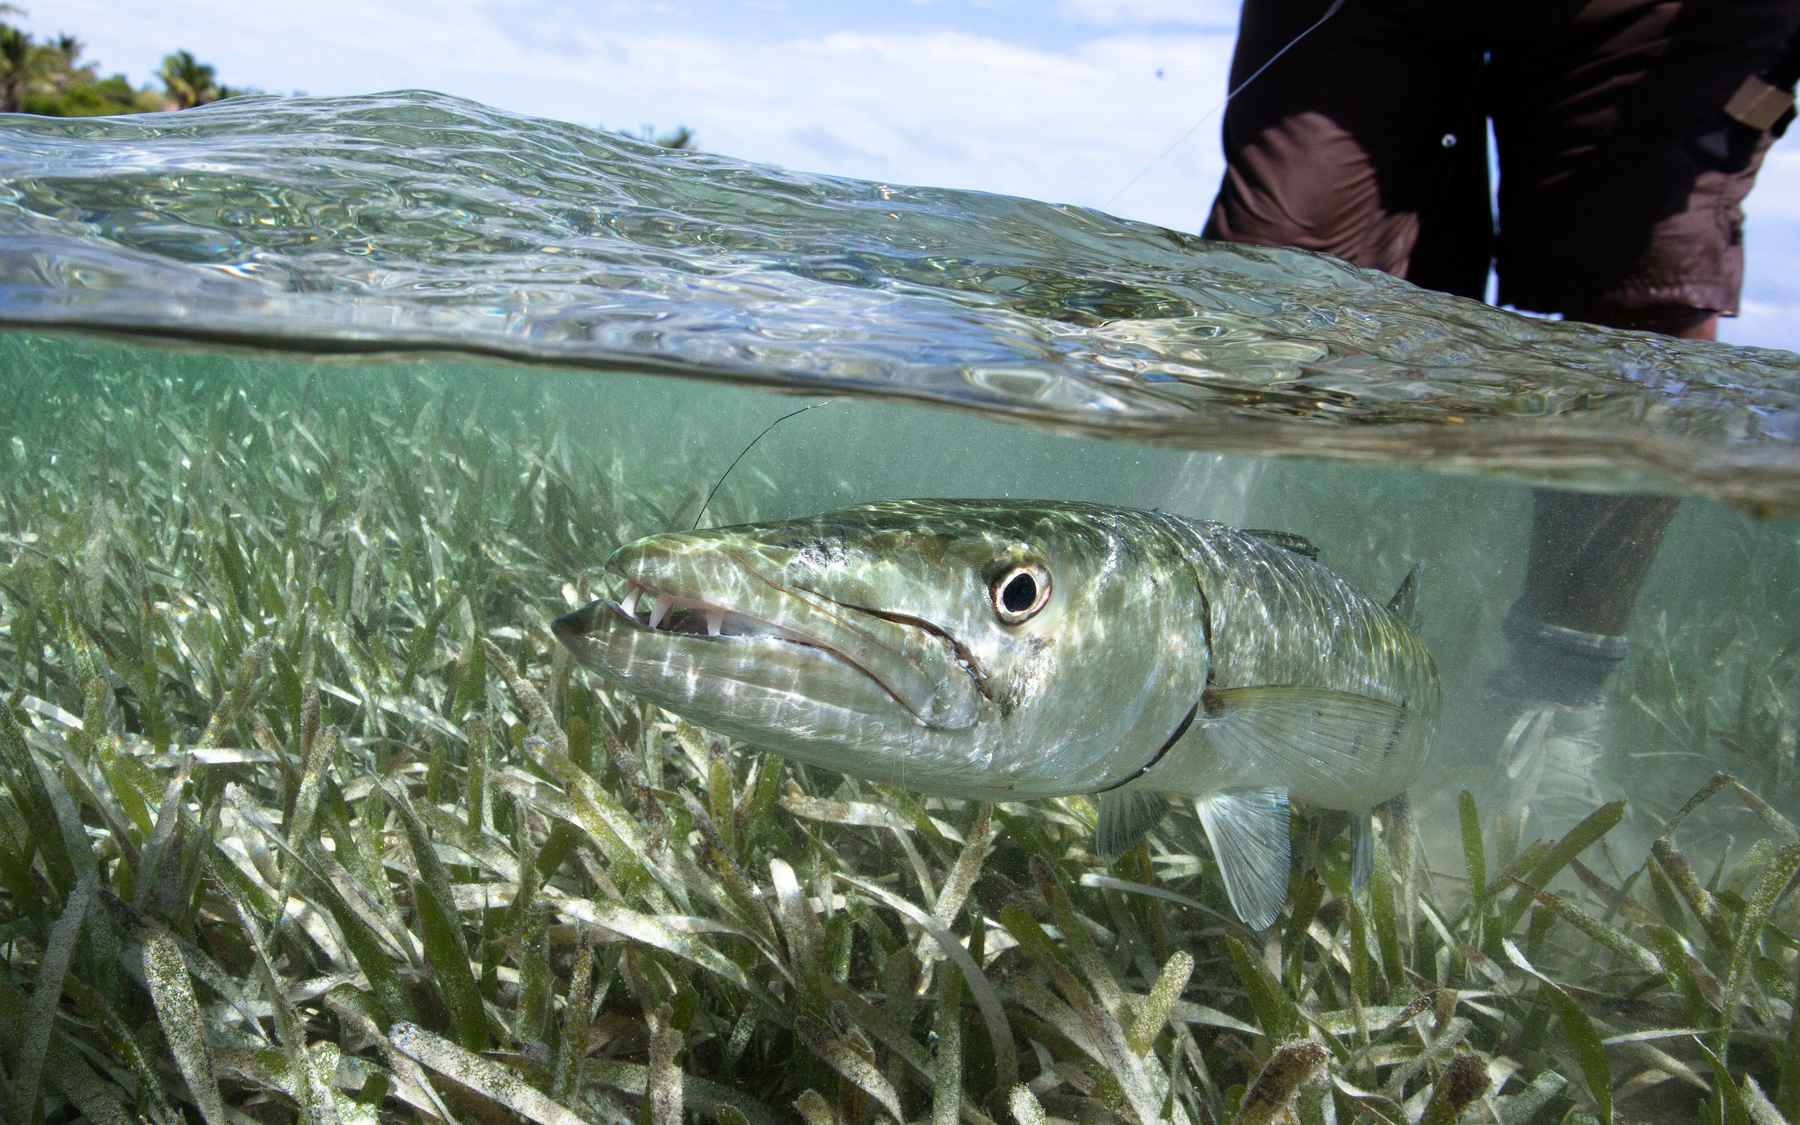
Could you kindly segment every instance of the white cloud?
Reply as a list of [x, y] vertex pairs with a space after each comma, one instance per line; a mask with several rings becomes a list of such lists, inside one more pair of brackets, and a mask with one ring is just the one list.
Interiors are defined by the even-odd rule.
[[1240, 5], [1234, 0], [1061, 0], [1057, 8], [1064, 17], [1081, 22], [1109, 26], [1160, 24], [1234, 28], [1238, 20]]
[[56, 18], [90, 29], [90, 54], [147, 80], [164, 50], [181, 44], [217, 66], [222, 81], [330, 95], [414, 86], [440, 90], [515, 110], [615, 127], [688, 125], [706, 149], [809, 170], [944, 186], [968, 187], [1095, 205], [1106, 203], [1136, 171], [1156, 161], [1138, 187], [1114, 203], [1118, 211], [1191, 230], [1201, 222], [1220, 174], [1215, 123], [1163, 160], [1157, 156], [1220, 98], [1231, 46], [1230, 35], [1102, 35], [1070, 49], [1049, 49], [952, 30], [888, 33], [845, 31], [807, 37], [754, 39], [712, 34], [692, 19], [660, 31], [621, 31], [622, 21], [582, 19], [566, 6], [400, 0], [371, 7], [345, 0], [319, 0], [305, 9], [247, 8], [221, 21], [204, 0], [168, 0], [153, 12], [91, 0], [67, 0]]
[[[1800, 215], [1792, 218], [1783, 213], [1789, 201], [1776, 182], [1760, 182], [1750, 198], [1745, 240], [1747, 267], [1745, 288], [1739, 317], [1721, 321], [1720, 338], [1728, 342], [1800, 351]], [[1770, 205], [1766, 211], [1757, 209], [1760, 202]]]
[[1757, 182], [1749, 201], [1749, 213], [1754, 224], [1776, 220], [1800, 222], [1800, 128], [1795, 128], [1769, 152], [1759, 172]]

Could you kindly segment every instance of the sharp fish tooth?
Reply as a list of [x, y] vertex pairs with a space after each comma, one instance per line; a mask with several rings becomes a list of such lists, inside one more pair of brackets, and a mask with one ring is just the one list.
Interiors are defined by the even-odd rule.
[[664, 594], [658, 596], [651, 611], [648, 624], [650, 628], [655, 629], [668, 614], [675, 600], [673, 596]]
[[635, 616], [637, 602], [642, 592], [640, 588], [633, 586], [619, 603], [619, 607], [626, 616]]
[[725, 614], [723, 610], [708, 609], [704, 612], [708, 636], [717, 636], [721, 635], [723, 621]]

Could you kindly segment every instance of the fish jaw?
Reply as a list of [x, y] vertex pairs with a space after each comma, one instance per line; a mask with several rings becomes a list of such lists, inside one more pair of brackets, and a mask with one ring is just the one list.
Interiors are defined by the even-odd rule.
[[886, 725], [908, 732], [965, 730], [976, 723], [985, 705], [979, 673], [949, 638], [927, 622], [884, 615], [794, 584], [783, 550], [729, 535], [657, 535], [620, 548], [607, 563], [607, 572], [620, 584], [620, 597], [595, 602], [554, 622], [553, 631], [583, 664], [651, 699], [697, 718], [703, 710], [720, 730], [745, 727], [731, 716], [749, 717], [754, 738], [767, 744], [771, 729], [814, 739], [837, 727], [858, 727], [865, 739]]
[[[826, 768], [927, 793], [1000, 800], [1100, 792], [1140, 774], [1191, 712], [1207, 680], [1204, 601], [1164, 516], [1127, 510], [1031, 501], [910, 500], [881, 502], [792, 521], [655, 536], [620, 549], [607, 564], [618, 594], [557, 621], [555, 633], [584, 666], [623, 688], [722, 734]], [[1042, 576], [1040, 599], [1028, 612], [1002, 604], [998, 593], [1022, 567]]]

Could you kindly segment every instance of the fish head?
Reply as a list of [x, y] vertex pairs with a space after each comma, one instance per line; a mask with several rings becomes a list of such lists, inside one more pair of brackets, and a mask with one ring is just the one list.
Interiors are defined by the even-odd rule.
[[1053, 503], [909, 500], [867, 505], [802, 519], [651, 536], [620, 548], [606, 563], [620, 596], [593, 603], [556, 621], [554, 632], [583, 664], [628, 689], [713, 730], [846, 773], [959, 796], [1033, 796], [1092, 791], [1130, 778], [1181, 723], [1205, 684], [1204, 604], [1179, 550], [1148, 513]]

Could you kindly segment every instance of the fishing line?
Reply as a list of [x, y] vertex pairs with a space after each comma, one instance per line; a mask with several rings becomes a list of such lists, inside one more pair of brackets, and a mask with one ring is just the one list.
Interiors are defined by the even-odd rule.
[[1102, 204], [1102, 209], [1108, 209], [1132, 188], [1153, 168], [1186, 143], [1197, 130], [1294, 47], [1313, 33], [1339, 11], [1346, 0], [1334, 0], [1319, 19], [1298, 34], [1234, 88], [1229, 90], [1225, 97], [1194, 122], [1172, 143], [1158, 155], [1145, 164], [1129, 181]]
[[[1331, 4], [1319, 18], [1283, 46], [1234, 88], [1229, 89], [1225, 97], [1198, 119], [1158, 155], [1149, 161], [1103, 204], [1102, 208], [1109, 208], [1136, 185], [1149, 171], [1188, 141], [1195, 132], [1292, 49], [1319, 29], [1343, 7], [1345, 0], [1332, 0]], [[783, 422], [814, 409], [830, 405], [838, 400], [828, 399], [795, 410], [776, 418], [752, 439], [729, 465], [707, 495], [698, 512], [691, 530], [697, 530], [712, 500], [736, 466], [766, 435]]]
[[811, 410], [834, 404], [838, 399], [828, 399], [802, 407], [781, 416], [771, 422], [751, 440], [730, 464], [709, 492], [702, 504], [691, 529], [696, 532], [708, 506], [725, 480], [738, 464], [767, 434], [783, 422]]

